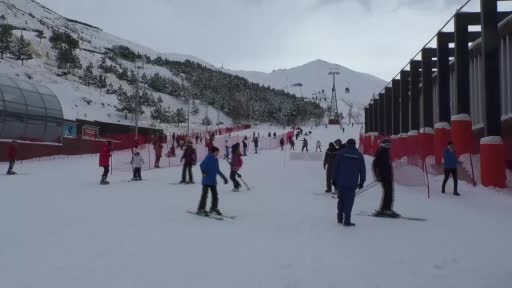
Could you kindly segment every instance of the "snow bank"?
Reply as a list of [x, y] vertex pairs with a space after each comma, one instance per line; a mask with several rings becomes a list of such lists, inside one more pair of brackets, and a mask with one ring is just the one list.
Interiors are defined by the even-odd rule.
[[413, 130], [409, 132], [408, 135], [409, 136], [418, 136], [419, 134], [417, 130]]
[[421, 128], [420, 130], [420, 134], [434, 134], [434, 130], [433, 129], [429, 127], [424, 127], [426, 128]]

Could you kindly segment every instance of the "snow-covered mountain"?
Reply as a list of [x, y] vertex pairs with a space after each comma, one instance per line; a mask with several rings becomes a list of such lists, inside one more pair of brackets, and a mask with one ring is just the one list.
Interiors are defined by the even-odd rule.
[[[118, 123], [133, 124], [130, 119], [125, 119], [123, 114], [115, 111], [117, 100], [116, 95], [108, 95], [96, 88], [83, 85], [79, 78], [71, 75], [65, 76], [56, 76], [62, 73], [57, 67], [56, 53], [48, 39], [53, 30], [65, 31], [80, 41], [80, 49], [76, 53], [84, 67], [89, 63], [93, 63], [96, 74], [102, 73], [97, 68], [105, 51], [115, 45], [123, 45], [139, 53], [148, 55], [152, 58], [160, 57], [178, 61], [189, 60], [200, 63], [212, 69], [217, 69], [246, 78], [250, 81], [278, 89], [282, 89], [300, 96], [299, 87], [293, 87], [297, 82], [302, 84], [302, 96], [310, 98], [312, 93], [324, 90], [327, 100], [321, 104], [325, 106], [329, 102], [332, 80], [327, 73], [333, 69], [341, 73], [337, 79], [338, 95], [348, 102], [358, 106], [365, 104], [374, 92], [378, 91], [385, 85], [384, 81], [370, 75], [353, 71], [342, 66], [319, 60], [294, 68], [277, 70], [270, 73], [243, 71], [234, 71], [215, 67], [209, 63], [195, 56], [173, 53], [161, 53], [145, 46], [117, 37], [89, 24], [69, 19], [33, 0], [0, 0], [0, 24], [9, 24], [15, 26], [14, 35], [22, 35], [31, 42], [34, 59], [26, 62], [24, 66], [13, 58], [0, 61], [0, 73], [23, 79], [34, 81], [46, 85], [56, 93], [63, 106], [65, 118], [70, 120], [79, 119], [95, 120]], [[143, 71], [150, 76], [155, 73], [176, 80], [176, 75], [163, 67], [146, 64]], [[155, 97], [161, 96], [164, 101], [163, 106], [173, 108], [186, 107], [186, 104], [174, 97], [152, 91]], [[199, 126], [208, 108], [215, 115], [215, 108], [200, 104], [200, 114], [192, 117], [191, 124]], [[124, 81], [121, 81], [109, 73], [106, 80], [115, 87], [122, 86], [128, 91], [134, 89]], [[149, 126], [154, 124], [150, 117], [150, 111], [146, 111], [141, 120], [141, 125]], [[218, 113], [221, 121], [228, 125], [232, 123], [231, 119], [222, 113]], [[345, 115], [348, 111], [347, 107], [340, 101], [340, 109]], [[45, 34], [43, 39], [36, 38], [36, 31], [41, 31]], [[130, 69], [135, 68], [133, 63], [125, 62], [121, 63]], [[345, 87], [350, 87], [350, 94], [345, 93]]]
[[[246, 78], [250, 81], [270, 86], [277, 89], [282, 89], [306, 98], [311, 98], [314, 93], [324, 90], [327, 95], [328, 99], [330, 99], [333, 84], [332, 77], [328, 73], [335, 70], [341, 74], [336, 77], [336, 85], [338, 98], [342, 98], [347, 101], [356, 105], [366, 105], [374, 93], [378, 93], [386, 84], [385, 81], [369, 74], [357, 72], [340, 65], [331, 63], [321, 60], [316, 60], [303, 65], [288, 69], [283, 69], [275, 70], [270, 73], [247, 71], [237, 71], [225, 69], [224, 71], [238, 75]], [[304, 86], [301, 88], [292, 86], [299, 83]], [[350, 88], [350, 93], [345, 93], [346, 88]], [[302, 96], [300, 94], [302, 89]]]

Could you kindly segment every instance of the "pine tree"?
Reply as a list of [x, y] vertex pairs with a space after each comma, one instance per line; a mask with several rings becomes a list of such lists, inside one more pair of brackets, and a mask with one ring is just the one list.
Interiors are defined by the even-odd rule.
[[22, 62], [22, 66], [24, 65], [24, 61], [30, 60], [33, 59], [33, 55], [30, 51], [31, 43], [25, 39], [23, 35], [19, 35], [21, 36], [19, 37], [14, 41], [12, 50], [13, 54], [17, 60]]
[[137, 76], [134, 70], [130, 70], [130, 75], [128, 79], [127, 80], [130, 85], [136, 85], [138, 81]]
[[178, 126], [182, 123], [185, 123], [187, 120], [187, 118], [183, 108], [178, 108], [174, 114], [174, 122], [179, 125]]
[[4, 59], [4, 55], [10, 52], [12, 47], [12, 32], [10, 28], [6, 25], [4, 25], [0, 31], [0, 55], [2, 60]]
[[104, 75], [99, 75], [98, 78], [98, 88], [103, 89], [107, 88], [107, 77]]
[[95, 83], [97, 79], [94, 74], [93, 69], [94, 67], [92, 62], [90, 62], [85, 68], [83, 74], [83, 84], [87, 85], [86, 86], [94, 85], [97, 83]]
[[107, 94], [116, 94], [116, 89], [114, 89], [113, 85], [110, 81], [110, 83], [108, 83], [106, 91]]
[[45, 38], [44, 33], [42, 30], [38, 30], [36, 35], [34, 36], [40, 40], [40, 44], [41, 43], [43, 38]]
[[211, 119], [207, 116], [206, 116], [202, 119], [201, 124], [204, 126], [208, 127], [208, 126], [212, 125], [212, 123]]

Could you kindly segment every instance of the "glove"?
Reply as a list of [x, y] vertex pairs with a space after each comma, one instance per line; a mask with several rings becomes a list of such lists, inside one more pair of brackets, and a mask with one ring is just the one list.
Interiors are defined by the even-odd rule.
[[229, 182], [227, 178], [222, 179], [224, 180], [224, 184], [227, 185]]
[[239, 173], [237, 173], [237, 177], [240, 178], [242, 178], [242, 175]]
[[364, 183], [360, 183], [358, 186], [359, 191], [360, 190], [363, 189], [364, 185]]

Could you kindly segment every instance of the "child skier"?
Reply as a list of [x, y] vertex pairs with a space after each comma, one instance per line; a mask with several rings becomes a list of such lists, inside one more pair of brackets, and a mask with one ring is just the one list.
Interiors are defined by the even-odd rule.
[[319, 149], [321, 153], [322, 152], [321, 145], [322, 147], [320, 140], [317, 140], [316, 145], [315, 153], [316, 151], [317, 153]]
[[[202, 179], [202, 193], [197, 212], [198, 215], [207, 216], [211, 213], [221, 216], [223, 215], [218, 208], [218, 203], [217, 180], [216, 181], [217, 175], [221, 176], [227, 186], [228, 180], [221, 171], [219, 167], [218, 154], [219, 156], [219, 149], [214, 146], [209, 153], [201, 163], [200, 166], [203, 178]], [[212, 201], [210, 211], [210, 213], [205, 210], [209, 189], [212, 194]]]
[[245, 136], [242, 142], [243, 146], [243, 156], [247, 156], [247, 151], [248, 147], [247, 140], [248, 140], [247, 136]]
[[302, 147], [302, 151], [303, 153], [305, 149], [307, 153], [308, 151], [309, 153], [308, 149], [308, 142], [305, 136], [302, 141], [303, 143]]
[[281, 137], [280, 142], [281, 150], [284, 151], [284, 148], [285, 142], [283, 137]]
[[232, 156], [230, 164], [231, 168], [230, 178], [233, 183], [234, 187], [233, 192], [239, 192], [241, 185], [237, 178], [242, 176], [238, 173], [242, 166], [243, 165], [242, 154], [240, 151], [240, 145], [241, 144], [237, 143], [232, 146]]
[[141, 175], [141, 170], [144, 163], [144, 160], [141, 155], [139, 151], [135, 151], [133, 155], [133, 157], [131, 161], [131, 165], [133, 166], [133, 176], [132, 181], [140, 181], [142, 180]]

